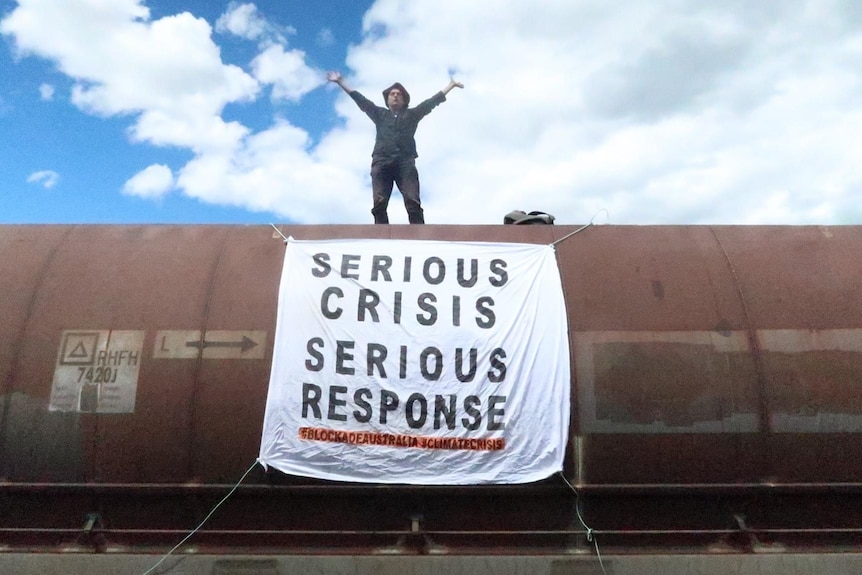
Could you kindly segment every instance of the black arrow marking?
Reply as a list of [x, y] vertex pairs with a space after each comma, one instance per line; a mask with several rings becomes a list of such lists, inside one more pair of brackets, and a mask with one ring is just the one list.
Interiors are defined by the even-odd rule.
[[206, 348], [215, 348], [219, 347], [226, 348], [241, 348], [241, 354], [257, 346], [257, 342], [244, 335], [241, 341], [190, 341], [185, 343], [186, 347], [193, 347], [202, 350]]

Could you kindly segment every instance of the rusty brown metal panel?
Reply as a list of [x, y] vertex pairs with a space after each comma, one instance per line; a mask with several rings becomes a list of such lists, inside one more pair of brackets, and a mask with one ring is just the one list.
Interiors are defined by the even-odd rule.
[[758, 481], [761, 473], [764, 445], [748, 439], [759, 430], [755, 375], [744, 332], [622, 332], [608, 331], [575, 333], [575, 349], [580, 431], [586, 435], [582, 481], [593, 483], [737, 483]]
[[[228, 332], [254, 331], [254, 346], [227, 357], [212, 358], [204, 356], [200, 361], [199, 386], [195, 397], [193, 462], [194, 476], [205, 482], [229, 482], [240, 476], [257, 457], [269, 379], [276, 314], [273, 302], [277, 302], [284, 248], [284, 244], [268, 226], [252, 226], [232, 229], [221, 251], [219, 265], [214, 275], [205, 328], [207, 334], [221, 329]], [[233, 341], [241, 339], [238, 334], [227, 338]]]
[[765, 227], [718, 227], [715, 232], [739, 281], [739, 287], [753, 328], [763, 396], [768, 404], [768, 435], [763, 438], [768, 447], [761, 463], [764, 478], [778, 482], [853, 482], [862, 476], [862, 463], [857, 455], [859, 433], [862, 429], [862, 395], [857, 384], [862, 374], [862, 310], [857, 290], [862, 280], [862, 232], [858, 226]]
[[[44, 331], [41, 360], [26, 359], [24, 369], [39, 366], [41, 373], [24, 379], [45, 392], [45, 382], [65, 330], [136, 330], [145, 332], [135, 415], [80, 414], [81, 448], [87, 450], [92, 478], [108, 481], [222, 480], [240, 470], [255, 445], [259, 418], [251, 418], [261, 405], [272, 341], [266, 343], [266, 355], [247, 362], [200, 355], [182, 358], [156, 357], [156, 348], [165, 346], [163, 333], [186, 331], [186, 338], [206, 338], [207, 330], [272, 332], [282, 245], [279, 237], [266, 226], [241, 227], [81, 226], [58, 249], [58, 261], [45, 277], [33, 305], [35, 327]], [[765, 392], [760, 388], [768, 378], [762, 371], [770, 356], [745, 346], [746, 337], [761, 326], [747, 324], [759, 311], [755, 288], [761, 267], [744, 264], [761, 250], [739, 252], [739, 246], [788, 241], [784, 236], [797, 229], [680, 227], [592, 227], [570, 236], [573, 227], [537, 226], [281, 226], [282, 233], [301, 239], [366, 237], [423, 238], [475, 241], [561, 242], [557, 246], [572, 333], [580, 431], [587, 433], [665, 434], [670, 433], [717, 433], [729, 436], [760, 430], [758, 406]], [[772, 384], [777, 412], [767, 424], [779, 429], [793, 399]], [[822, 230], [805, 229], [805, 258], [830, 259], [809, 244], [827, 239]], [[833, 424], [819, 431], [845, 431], [859, 398], [841, 393], [845, 425]], [[241, 430], [243, 448], [224, 450], [227, 441], [236, 441]], [[792, 276], [791, 270], [806, 260], [794, 260], [782, 276]], [[237, 395], [234, 387], [239, 380], [247, 387]], [[28, 337], [20, 353], [35, 341]], [[832, 288], [843, 293], [844, 283]]]
[[71, 230], [71, 226], [34, 227], [30, 226], [0, 226], [0, 316], [3, 328], [0, 332], [0, 478], [25, 474], [29, 479], [77, 475], [82, 457], [68, 454], [66, 439], [74, 446], [80, 443], [74, 439], [78, 427], [77, 420], [47, 421], [47, 397], [37, 389], [25, 387], [22, 381], [22, 371], [33, 367], [23, 355], [23, 347], [34, 340], [32, 316], [35, 295], [62, 241]]
[[[218, 245], [217, 237], [226, 233], [228, 228], [202, 227], [82, 226], [75, 228], [62, 242], [35, 295], [30, 321], [33, 327], [21, 347], [19, 387], [27, 396], [45, 399], [50, 395], [55, 365], [65, 332], [101, 332], [124, 329], [144, 333], [163, 326], [202, 326], [214, 258], [213, 245]], [[160, 368], [141, 357], [134, 414], [48, 413], [47, 420], [73, 419], [80, 422], [77, 451], [84, 453], [83, 477], [90, 481], [181, 481], [187, 479], [190, 399], [194, 383], [194, 366], [176, 364]], [[46, 434], [35, 432], [24, 439], [38, 453]], [[74, 477], [54, 477], [55, 480], [80, 480], [81, 471]], [[152, 345], [150, 340], [145, 340], [142, 353]]]
[[705, 226], [600, 226], [589, 228], [559, 243], [557, 247], [569, 314], [569, 325], [572, 332], [609, 330], [666, 331], [710, 330], [721, 331], [746, 329], [745, 320], [732, 274], [710, 228]]
[[109, 482], [184, 482], [194, 478], [193, 443], [196, 431], [193, 418], [197, 409], [196, 394], [201, 384], [197, 361], [169, 360], [154, 357], [157, 332], [167, 330], [201, 330], [205, 327], [213, 284], [223, 246], [233, 228], [225, 226], [175, 227], [106, 230], [102, 233], [114, 235], [116, 260], [107, 264], [97, 253], [88, 264], [105, 274], [118, 271], [117, 283], [105, 286], [104, 298], [116, 298], [120, 306], [103, 320], [115, 328], [145, 330], [134, 414], [115, 414], [93, 415], [99, 422], [97, 480]]
[[589, 432], [620, 433], [733, 433], [757, 431], [757, 398], [753, 391], [755, 377], [744, 332], [717, 333], [702, 331], [662, 332], [577, 332], [574, 355], [579, 385], [581, 428]]
[[862, 326], [862, 308], [859, 304], [858, 287], [862, 280], [862, 228], [858, 226], [726, 226], [714, 228], [716, 235], [733, 265], [748, 304], [752, 325], [758, 329], [830, 329]]
[[[3, 468], [2, 475], [9, 479], [46, 481], [80, 480], [86, 475], [84, 432], [78, 415], [53, 417], [47, 411], [53, 360], [56, 349], [54, 334], [41, 320], [39, 294], [50, 281], [51, 270], [63, 257], [64, 244], [76, 229], [69, 226], [55, 228], [16, 226], [4, 228], [2, 240], [4, 287], [2, 301], [4, 320], [0, 348], [8, 350], [9, 363], [0, 369], [4, 374], [3, 422], [0, 430], [0, 464]], [[21, 284], [4, 284], [8, 278]]]
[[[668, 331], [641, 331], [631, 335], [602, 329], [574, 334], [582, 431], [599, 433], [589, 439], [586, 455], [590, 481], [678, 482], [721, 481], [790, 483], [851, 481], [862, 470], [853, 448], [861, 428], [862, 396], [854, 384], [862, 373], [862, 338], [858, 329], [860, 307], [852, 297], [860, 278], [858, 229], [787, 228], [718, 228], [708, 254], [693, 249], [679, 256], [662, 228], [643, 230], [621, 230], [624, 236], [646, 232], [642, 242], [626, 241], [626, 246], [636, 248], [626, 268], [617, 271], [623, 280], [630, 269], [674, 267], [671, 279], [689, 284], [688, 291], [670, 301], [683, 322], [703, 319], [672, 337]], [[596, 297], [619, 310], [616, 329], [634, 329], [666, 320], [658, 303], [644, 296], [645, 286], [634, 281], [616, 293]], [[703, 337], [714, 324], [712, 340], [734, 335], [749, 339], [734, 349], [704, 353]], [[709, 428], [720, 437], [702, 436], [696, 448], [662, 447], [670, 442], [692, 444], [689, 440], [666, 437], [668, 433], [696, 434]], [[697, 266], [684, 264], [695, 256], [714, 263], [704, 283], [691, 282]], [[709, 317], [690, 305], [698, 297], [702, 304], [728, 304], [735, 309]], [[629, 435], [609, 458], [602, 450], [613, 447], [615, 440], [600, 433], [646, 433], [660, 436]], [[705, 475], [698, 470], [713, 455], [723, 464]], [[814, 433], [830, 434], [829, 449], [812, 449], [824, 443]], [[577, 305], [578, 299], [567, 280], [567, 302]], [[584, 320], [570, 310], [570, 325]], [[605, 315], [589, 328], [607, 325]], [[634, 306], [649, 310], [645, 319]], [[583, 306], [583, 316], [590, 317], [590, 306]], [[799, 325], [803, 329], [768, 329]], [[612, 284], [611, 277], [601, 277], [602, 283]], [[587, 293], [600, 294], [598, 285]], [[710, 287], [721, 284], [720, 294]], [[662, 461], [660, 469], [649, 462]]]
[[577, 405], [577, 430], [584, 437], [580, 481], [595, 484], [633, 483], [654, 484], [757, 481], [763, 450], [761, 443], [748, 441], [746, 435], [759, 430], [757, 367], [748, 345], [748, 322], [731, 267], [711, 229], [705, 226], [607, 227], [589, 228], [559, 243], [558, 250], [568, 309]]
[[862, 371], [862, 329], [815, 330], [808, 329], [786, 330], [758, 330], [759, 347], [763, 358], [764, 372], [768, 380], [771, 399], [771, 428], [778, 432], [803, 433], [862, 432], [862, 390], [859, 385], [859, 376]]
[[742, 485], [756, 483], [762, 479], [763, 447], [757, 436], [752, 434], [737, 434], [733, 435], [689, 433], [668, 435], [644, 434], [628, 434], [624, 436], [613, 434], [591, 434], [586, 439], [587, 451], [585, 457], [586, 476], [583, 485], [588, 486], [639, 485], [671, 487], [675, 485], [690, 485], [699, 484]]
[[58, 244], [71, 228], [67, 226], [59, 226], [48, 228], [36, 228], [28, 226], [0, 226], [0, 313], [3, 320], [3, 335], [0, 339], [0, 385], [4, 391], [11, 382], [18, 349], [24, 334], [32, 303], [33, 296], [43, 275], [45, 265], [51, 260]]
[[[774, 513], [767, 510], [774, 485], [812, 486], [801, 500], [814, 526], [846, 528], [861, 511], [845, 512], [842, 521], [829, 523], [834, 510], [852, 506], [852, 494], [830, 499], [834, 489], [853, 489], [862, 473], [858, 447], [862, 427], [862, 306], [858, 297], [862, 228], [656, 226], [599, 226], [578, 231], [578, 226], [278, 226], [282, 233], [302, 240], [366, 238], [557, 243], [571, 335], [575, 449], [566, 469], [591, 494], [587, 511], [618, 541], [656, 541], [642, 530], [667, 528], [696, 537], [710, 537], [697, 529], [733, 529], [735, 513], [748, 513], [764, 531], [789, 524], [789, 496]], [[201, 489], [234, 482], [257, 455], [271, 359], [278, 287], [284, 244], [270, 226], [0, 226], [0, 311], [8, 320], [0, 338], [0, 383], [3, 387], [0, 454], [7, 487], [20, 485], [0, 525], [45, 526], [72, 531], [92, 509], [109, 509], [116, 539], [163, 544], [204, 515], [221, 495]], [[375, 529], [404, 530], [414, 512], [422, 514], [439, 540], [458, 548], [458, 537], [446, 533], [466, 525], [476, 546], [516, 543], [518, 530], [554, 529], [554, 534], [529, 536], [556, 550], [575, 538], [564, 530], [577, 526], [570, 494], [560, 481], [514, 490], [366, 488], [264, 474], [256, 469], [236, 507], [215, 521], [209, 545], [230, 547], [240, 531], [247, 546], [257, 537], [243, 529], [283, 529], [265, 536], [269, 542], [320, 550], [327, 530], [355, 530], [343, 544], [349, 550], [376, 538]], [[48, 411], [57, 372], [85, 375], [94, 341], [128, 364], [130, 351], [139, 350], [133, 410], [108, 413], [82, 393], [83, 412]], [[501, 531], [494, 544], [483, 532]], [[393, 546], [401, 535], [382, 535]]]
[[771, 448], [767, 465], [775, 478], [789, 478], [802, 482], [853, 482], [862, 477], [862, 459], [857, 455], [862, 429], [862, 393], [859, 383], [862, 378], [862, 329], [799, 330], [759, 330], [758, 337], [770, 406]]

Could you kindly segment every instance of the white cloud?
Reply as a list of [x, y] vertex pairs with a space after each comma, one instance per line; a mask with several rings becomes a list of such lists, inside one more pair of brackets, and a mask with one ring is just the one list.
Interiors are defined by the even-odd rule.
[[304, 94], [326, 82], [323, 73], [309, 68], [305, 63], [305, 53], [299, 50], [293, 50], [286, 52], [281, 45], [273, 45], [263, 51], [251, 62], [255, 78], [262, 83], [273, 85], [272, 97], [298, 101]]
[[[22, 0], [19, 5], [0, 25], [0, 31], [14, 36], [16, 49], [20, 55], [35, 55], [55, 61], [59, 69], [77, 82], [72, 91], [72, 102], [85, 111], [99, 115], [138, 114], [138, 122], [132, 128], [133, 138], [154, 143], [186, 146], [196, 151], [234, 146], [244, 130], [219, 128], [224, 123], [219, 116], [227, 103], [252, 100], [261, 88], [255, 79], [236, 66], [224, 64], [221, 60], [219, 48], [212, 40], [209, 23], [186, 12], [150, 22], [148, 9], [138, 0], [120, 0], [96, 3], [85, 0]], [[206, 127], [200, 132], [188, 132], [189, 127]], [[157, 123], [161, 131], [154, 133], [151, 127]], [[173, 140], [175, 134], [183, 134], [177, 141]]]
[[[414, 105], [446, 84], [450, 67], [465, 84], [421, 123], [417, 136], [424, 205], [428, 223], [499, 223], [511, 209], [548, 211], [562, 224], [584, 223], [604, 207], [611, 223], [862, 223], [858, 199], [862, 181], [857, 142], [862, 120], [862, 11], [849, 0], [811, 0], [705, 3], [694, 0], [634, 0], [622, 6], [597, 0], [499, 0], [490, 10], [488, 2], [377, 0], [363, 19], [363, 40], [350, 48], [344, 71], [352, 85], [381, 105], [380, 90], [397, 80], [408, 86]], [[232, 4], [216, 28], [260, 42], [262, 51], [249, 65], [250, 73], [222, 62], [208, 23], [187, 13], [151, 21], [141, 1], [118, 0], [98, 11], [90, 1], [23, 0], [0, 27], [14, 38], [18, 50], [54, 60], [77, 83], [72, 100], [92, 114], [135, 114], [132, 136], [140, 141], [189, 148], [195, 157], [177, 172], [176, 188], [203, 201], [274, 211], [291, 220], [310, 223], [370, 223], [369, 155], [375, 138], [372, 124], [343, 93], [336, 100], [337, 127], [313, 137], [281, 117], [260, 132], [221, 116], [225, 105], [260, 98], [261, 86], [272, 84], [272, 96], [298, 102], [289, 113], [305, 114], [301, 98], [322, 81], [303, 52], [273, 41], [266, 22], [253, 4]], [[389, 212], [394, 224], [407, 221], [397, 192]]]
[[225, 13], [219, 17], [216, 23], [216, 30], [219, 32], [229, 32], [233, 34], [244, 38], [253, 40], [259, 38], [266, 32], [267, 28], [266, 20], [260, 16], [255, 5], [250, 3], [241, 4], [237, 3], [231, 3]]
[[46, 83], [44, 83], [39, 86], [40, 96], [43, 101], [52, 101], [55, 90], [53, 86]]
[[512, 208], [553, 212], [559, 223], [585, 223], [601, 208], [608, 208], [612, 223], [754, 223], [758, 222], [815, 223], [830, 214], [853, 213], [862, 220], [853, 192], [862, 185], [862, 166], [852, 159], [858, 146], [852, 134], [862, 128], [861, 65], [862, 27], [847, 24], [836, 4], [828, 9], [815, 2], [724, 3], [720, 6], [667, 0], [632, 2], [623, 7], [597, 1], [506, 2], [489, 13], [485, 5], [447, 0], [433, 3], [378, 0], [365, 17], [366, 40], [351, 50], [348, 60], [357, 87], [376, 100], [380, 89], [397, 79], [406, 85], [417, 102], [445, 82], [445, 69], [455, 66], [466, 86], [424, 120], [417, 136], [427, 221], [497, 223]]
[[220, 16], [216, 22], [216, 31], [220, 33], [229, 33], [245, 39], [261, 41], [265, 45], [273, 43], [285, 44], [284, 34], [295, 34], [296, 30], [291, 26], [284, 27], [278, 26], [262, 16], [255, 5], [251, 3], [230, 2], [225, 13]]
[[50, 170], [43, 170], [32, 173], [27, 179], [26, 182], [42, 185], [44, 188], [49, 189], [55, 186], [58, 182], [60, 178], [57, 172]]
[[167, 166], [160, 164], [155, 164], [149, 166], [136, 174], [125, 183], [123, 187], [123, 193], [127, 195], [136, 196], [144, 198], [159, 198], [170, 192], [174, 186], [174, 179], [171, 169]]

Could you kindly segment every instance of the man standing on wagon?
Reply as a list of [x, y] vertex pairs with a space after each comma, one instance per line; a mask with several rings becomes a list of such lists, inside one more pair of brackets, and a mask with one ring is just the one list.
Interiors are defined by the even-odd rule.
[[446, 95], [455, 87], [463, 88], [463, 84], [452, 79], [442, 90], [413, 108], [409, 107], [410, 95], [398, 81], [382, 92], [387, 108], [377, 106], [356, 90], [349, 88], [339, 72], [330, 72], [327, 79], [337, 84], [355, 101], [358, 106], [376, 125], [376, 138], [372, 156], [371, 172], [373, 199], [372, 212], [375, 224], [389, 224], [387, 209], [394, 183], [402, 195], [410, 224], [424, 224], [424, 213], [421, 206], [419, 178], [415, 163], [418, 156], [414, 137], [420, 120], [446, 99]]

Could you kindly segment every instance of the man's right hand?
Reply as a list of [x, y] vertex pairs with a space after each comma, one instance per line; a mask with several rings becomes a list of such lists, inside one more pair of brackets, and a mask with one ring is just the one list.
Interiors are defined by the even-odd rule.
[[331, 71], [327, 73], [327, 78], [328, 80], [337, 84], [348, 94], [351, 92], [351, 88], [346, 84], [340, 72], [336, 71]]

